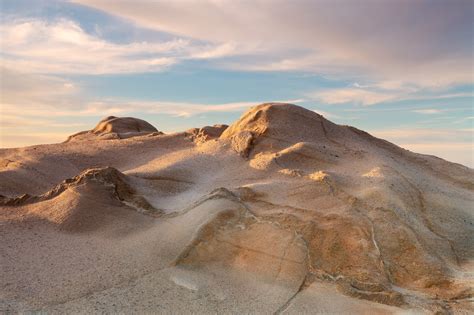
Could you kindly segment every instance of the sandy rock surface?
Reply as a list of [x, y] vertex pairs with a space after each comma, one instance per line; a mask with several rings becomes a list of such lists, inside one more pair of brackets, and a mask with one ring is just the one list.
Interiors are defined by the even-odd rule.
[[94, 129], [80, 132], [70, 136], [66, 141], [66, 142], [78, 140], [84, 140], [88, 138], [106, 140], [130, 138], [150, 134], [161, 134], [154, 126], [143, 120], [131, 117], [121, 117], [109, 116], [100, 121]]
[[474, 241], [474, 173], [472, 169], [431, 156], [413, 153], [352, 127], [338, 125], [313, 112], [294, 105], [269, 103], [253, 107], [231, 126], [211, 126], [165, 135], [140, 119], [107, 117], [95, 129], [74, 135], [66, 143], [0, 150], [0, 237], [1, 269], [0, 312], [44, 311], [48, 313], [288, 313], [341, 313], [386, 314], [410, 312], [421, 313], [472, 313]]

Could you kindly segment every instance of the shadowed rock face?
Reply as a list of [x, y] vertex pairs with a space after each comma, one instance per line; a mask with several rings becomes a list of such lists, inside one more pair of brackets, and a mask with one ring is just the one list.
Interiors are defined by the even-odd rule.
[[[61, 279], [50, 282], [45, 275], [34, 290], [24, 285], [13, 286], [11, 299], [39, 309], [69, 312], [99, 305], [122, 303], [119, 309], [100, 309], [105, 312], [174, 312], [178, 299], [194, 312], [241, 312], [282, 313], [305, 309], [323, 313], [350, 312], [354, 306], [362, 313], [392, 313], [409, 308], [431, 312], [472, 312], [468, 301], [472, 296], [472, 263], [474, 259], [473, 170], [434, 157], [413, 153], [352, 127], [336, 125], [315, 112], [294, 105], [269, 103], [253, 107], [231, 126], [214, 125], [169, 135], [159, 134], [144, 121], [132, 118], [107, 117], [92, 130], [79, 135], [70, 143], [0, 151], [0, 205], [6, 244], [13, 244], [18, 234], [38, 233], [41, 248], [51, 248], [65, 237], [65, 231], [74, 231], [79, 239], [92, 233], [86, 244], [100, 248], [112, 229], [121, 239], [109, 241], [111, 262], [102, 262], [103, 256], [81, 248], [79, 255], [90, 258], [97, 265], [76, 290], [54, 291]], [[10, 282], [15, 283], [28, 270], [50, 263], [42, 255], [27, 259], [0, 242], [9, 256], [8, 270], [20, 268]], [[51, 255], [52, 263], [66, 273], [72, 270], [62, 258], [76, 255], [73, 251], [66, 255]], [[25, 224], [39, 219], [56, 228], [51, 235]], [[157, 135], [122, 141], [94, 141], [100, 139], [147, 134]], [[178, 293], [168, 298], [172, 306], [163, 308], [163, 297], [154, 295], [157, 291]], [[46, 194], [24, 195], [38, 190], [26, 180], [47, 185]], [[64, 175], [56, 186], [58, 169], [77, 175]], [[344, 293], [345, 309], [333, 297]], [[103, 267], [99, 283], [93, 270]], [[125, 271], [132, 256], [134, 260], [133, 271]], [[5, 309], [28, 310], [20, 304]], [[329, 300], [327, 308], [318, 308], [323, 300]], [[94, 289], [99, 292], [85, 298], [80, 298]], [[187, 272], [192, 273], [189, 279], [177, 277]], [[326, 295], [328, 285], [338, 289]], [[45, 283], [53, 292], [45, 296]], [[39, 268], [38, 277], [45, 271]]]

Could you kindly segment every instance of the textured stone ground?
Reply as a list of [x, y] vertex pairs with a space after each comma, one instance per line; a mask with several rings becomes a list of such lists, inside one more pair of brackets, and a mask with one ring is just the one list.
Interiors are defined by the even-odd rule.
[[264, 104], [250, 110], [231, 126], [219, 125], [165, 135], [144, 121], [107, 117], [93, 130], [79, 133], [64, 143], [0, 150], [1, 285], [0, 311], [19, 311], [43, 310], [49, 313], [155, 312], [162, 313], [355, 313], [442, 312], [473, 313], [472, 302], [474, 242], [474, 172], [469, 168], [434, 157], [412, 153], [352, 127], [337, 125], [312, 112], [290, 104]]

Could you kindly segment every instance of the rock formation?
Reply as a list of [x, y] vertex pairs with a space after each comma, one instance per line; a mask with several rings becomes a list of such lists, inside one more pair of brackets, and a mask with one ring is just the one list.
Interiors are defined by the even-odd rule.
[[93, 136], [99, 137], [101, 139], [120, 139], [127, 138], [149, 134], [157, 134], [161, 133], [157, 129], [147, 122], [143, 120], [131, 117], [120, 117], [110, 116], [101, 120], [94, 129], [87, 131], [83, 131], [70, 136], [66, 141], [66, 142], [74, 140], [82, 139]]
[[186, 132], [190, 134], [191, 139], [196, 143], [198, 144], [211, 140], [219, 138], [228, 126], [223, 124], [219, 124], [217, 125], [211, 126], [207, 126], [200, 128], [194, 128], [187, 131]]
[[[72, 137], [68, 143], [0, 150], [0, 212], [2, 223], [1, 252], [5, 252], [1, 309], [9, 311], [41, 310], [48, 312], [190, 312], [297, 313], [311, 312], [334, 313], [396, 313], [402, 310], [448, 313], [468, 313], [474, 311], [469, 302], [473, 295], [474, 223], [474, 171], [461, 165], [405, 150], [353, 127], [334, 124], [319, 114], [294, 105], [270, 103], [253, 107], [231, 126], [219, 125], [165, 135], [139, 119], [107, 117], [93, 130]], [[106, 135], [116, 135], [121, 141], [97, 141]]]

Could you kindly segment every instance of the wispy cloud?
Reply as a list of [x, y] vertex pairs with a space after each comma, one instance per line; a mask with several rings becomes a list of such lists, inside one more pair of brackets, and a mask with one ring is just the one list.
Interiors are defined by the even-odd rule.
[[53, 102], [59, 107], [70, 100], [70, 97], [79, 93], [80, 89], [73, 81], [55, 76], [51, 75], [47, 75], [33, 74], [26, 72], [11, 69], [4, 67], [0, 67], [0, 76], [2, 80], [0, 87], [1, 103], [14, 103], [19, 105], [45, 103]]
[[237, 53], [238, 49], [237, 45], [231, 42], [227, 42], [222, 44], [216, 45], [210, 45], [210, 47], [205, 47], [201, 49], [196, 51], [195, 53], [191, 53], [189, 57], [191, 59], [210, 59], [219, 58], [227, 56], [231, 56]]
[[463, 128], [459, 129], [445, 129], [441, 128], [437, 129], [431, 128], [397, 128], [399, 129], [372, 130], [371, 132], [378, 137], [391, 140], [397, 143], [430, 143], [434, 144], [446, 142], [449, 143], [453, 143], [463, 141], [468, 142], [472, 141], [473, 135], [472, 130]]
[[430, 115], [443, 113], [445, 111], [438, 109], [418, 109], [416, 110], [412, 110], [412, 112], [420, 114], [426, 114]]
[[342, 88], [340, 89], [333, 89], [320, 91], [307, 94], [307, 96], [313, 99], [329, 104], [333, 104], [352, 103], [367, 106], [385, 102], [396, 99], [396, 94], [391, 94], [371, 91], [363, 89], [355, 88]]
[[88, 103], [78, 114], [81, 115], [93, 116], [102, 115], [122, 115], [135, 112], [155, 114], [161, 114], [182, 117], [188, 117], [204, 113], [219, 112], [239, 112], [258, 104], [258, 102], [237, 102], [217, 104], [212, 105], [199, 103], [185, 102], [155, 101], [145, 101], [115, 100], [110, 99], [101, 101], [93, 102]]
[[[249, 2], [224, 0], [216, 1], [147, 1], [73, 0], [79, 3], [103, 10], [108, 13], [124, 17], [144, 27], [214, 43], [226, 44], [230, 41], [235, 45], [234, 53], [248, 56], [237, 60], [228, 59], [218, 64], [222, 66], [237, 67], [241, 70], [276, 71], [305, 71], [337, 76], [371, 78], [379, 81], [389, 79], [395, 81], [416, 83], [425, 86], [443, 86], [456, 83], [472, 82], [472, 15], [471, 4], [467, 1], [427, 3], [421, 2], [366, 1], [361, 3], [348, 0], [335, 2], [325, 1], [298, 1], [294, 3], [282, 0]], [[419, 15], [423, 14], [423, 23], [419, 23]], [[367, 19], [367, 16], [377, 16], [373, 19]], [[252, 48], [241, 50], [242, 46]]]
[[[319, 90], [307, 93], [305, 94], [308, 98], [328, 104], [344, 104], [348, 103], [365, 106], [369, 106], [383, 103], [403, 101], [437, 100], [442, 99], [469, 98], [473, 98], [474, 94], [470, 92], [456, 93], [451, 93], [447, 92], [443, 89], [404, 84], [398, 82], [382, 81], [375, 84], [369, 84], [363, 85], [355, 83], [348, 87]], [[412, 112], [427, 114], [433, 114], [440, 113], [440, 109], [417, 109]]]
[[397, 144], [404, 148], [412, 151], [417, 153], [421, 153], [425, 154], [432, 155], [443, 158], [449, 161], [455, 161], [469, 167], [474, 168], [474, 150], [471, 142], [449, 142], [427, 143], [405, 142]]
[[446, 129], [442, 128], [438, 129], [428, 128], [400, 128], [396, 129], [376, 130], [369, 131], [376, 136], [385, 139], [414, 152], [435, 155], [450, 161], [457, 161], [474, 169], [474, 157], [473, 134], [472, 129], [468, 128], [452, 129]]
[[[23, 106], [20, 114], [18, 111], [18, 104], [4, 103], [3, 106], [4, 117], [18, 115], [40, 117], [98, 117], [112, 115], [125, 115], [133, 113], [169, 115], [179, 117], [189, 117], [206, 113], [223, 113], [242, 112], [248, 108], [262, 103], [262, 101], [242, 102], [235, 102], [215, 104], [210, 104], [187, 102], [160, 101], [123, 100], [115, 99], [104, 99], [95, 101], [87, 101], [83, 103], [72, 104], [67, 108], [61, 108], [52, 106], [47, 104], [41, 104], [41, 107], [34, 106]], [[276, 102], [293, 103], [297, 103], [299, 100], [276, 100]]]
[[87, 33], [75, 22], [64, 19], [52, 22], [47, 22], [37, 19], [21, 20], [6, 21], [0, 25], [0, 33], [2, 37], [2, 49], [1, 60], [4, 67], [10, 68], [31, 73], [64, 73], [87, 74], [154, 72], [161, 71], [185, 59], [211, 59], [231, 55], [236, 51], [235, 45], [231, 43], [214, 44], [208, 43], [200, 43], [179, 37], [167, 41], [157, 42], [150, 42], [114, 43]]
[[[239, 112], [266, 100], [257, 100], [249, 102], [233, 102], [214, 104], [209, 104], [194, 102], [181, 102], [161, 100], [135, 100], [115, 98], [97, 98], [92, 96], [88, 97], [82, 93], [81, 86], [72, 81], [49, 75], [28, 74], [0, 67], [0, 72], [3, 82], [0, 87], [2, 117], [3, 125], [7, 124], [7, 117], [15, 117], [19, 118], [27, 116], [44, 117], [89, 116], [121, 115], [131, 113], [151, 113], [187, 117], [204, 113], [219, 112]], [[298, 103], [305, 101], [304, 99], [289, 99], [285, 100], [274, 100], [275, 102]]]
[[342, 118], [340, 116], [323, 110], [317, 109], [314, 110], [314, 112], [323, 116], [328, 119], [338, 119]]

